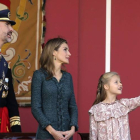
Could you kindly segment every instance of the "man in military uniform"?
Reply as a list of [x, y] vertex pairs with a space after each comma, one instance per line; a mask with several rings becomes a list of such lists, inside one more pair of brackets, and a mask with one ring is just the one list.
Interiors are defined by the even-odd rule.
[[1, 53], [1, 49], [4, 44], [10, 42], [11, 42], [12, 39], [11, 38], [13, 30], [12, 26], [16, 24], [16, 22], [11, 20], [10, 21], [9, 15], [10, 17], [10, 12], [7, 8], [6, 10], [1, 10], [0, 13], [0, 133], [7, 132], [21, 132], [20, 118], [19, 116], [18, 105], [16, 100], [12, 82], [12, 78], [11, 71], [8, 67], [8, 63], [7, 62], [4, 58]]

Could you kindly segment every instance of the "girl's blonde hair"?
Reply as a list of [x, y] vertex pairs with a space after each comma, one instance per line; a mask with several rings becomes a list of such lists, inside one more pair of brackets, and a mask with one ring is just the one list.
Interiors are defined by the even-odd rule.
[[99, 103], [100, 102], [101, 102], [105, 100], [107, 96], [106, 91], [104, 87], [104, 85], [108, 83], [112, 76], [113, 77], [115, 75], [119, 76], [120, 75], [116, 72], [108, 72], [100, 76], [98, 83], [96, 94], [96, 98], [93, 104], [94, 105]]

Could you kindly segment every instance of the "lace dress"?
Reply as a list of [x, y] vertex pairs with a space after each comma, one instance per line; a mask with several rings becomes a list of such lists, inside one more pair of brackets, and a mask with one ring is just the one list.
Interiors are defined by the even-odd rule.
[[129, 125], [129, 122], [128, 113], [137, 107], [140, 106], [140, 96], [138, 97], [129, 99], [125, 99], [117, 100], [113, 103], [110, 104], [101, 102], [91, 107], [90, 111], [89, 109], [90, 117], [90, 136], [89, 140], [131, 140]]

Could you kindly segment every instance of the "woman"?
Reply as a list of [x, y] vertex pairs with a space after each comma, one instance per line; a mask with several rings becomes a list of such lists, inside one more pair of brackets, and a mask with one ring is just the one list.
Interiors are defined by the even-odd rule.
[[69, 63], [69, 59], [71, 55], [69, 51], [69, 47], [68, 46], [67, 41], [61, 38], [53, 38], [55, 39], [50, 39], [46, 44], [44, 48], [40, 59], [40, 63], [41, 67], [40, 69], [35, 71], [33, 75], [32, 83], [32, 87], [31, 92], [32, 90], [31, 104], [32, 112], [36, 120], [38, 121], [39, 125], [38, 130], [36, 136], [37, 139], [60, 140], [72, 140], [72, 137], [75, 132], [78, 128], [77, 121], [78, 123], [78, 113], [74, 95], [72, 78], [70, 74], [70, 73], [67, 72], [60, 69], [64, 65], [62, 64], [67, 64]]

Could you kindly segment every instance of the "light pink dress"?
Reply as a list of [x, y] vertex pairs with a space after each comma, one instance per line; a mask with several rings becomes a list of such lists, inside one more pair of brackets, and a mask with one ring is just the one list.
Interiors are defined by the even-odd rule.
[[109, 104], [101, 102], [91, 107], [90, 111], [89, 109], [90, 117], [90, 129], [89, 140], [131, 140], [129, 125], [129, 122], [128, 113], [137, 107], [140, 106], [140, 95], [139, 97], [128, 99], [124, 99], [118, 100], [113, 103]]

